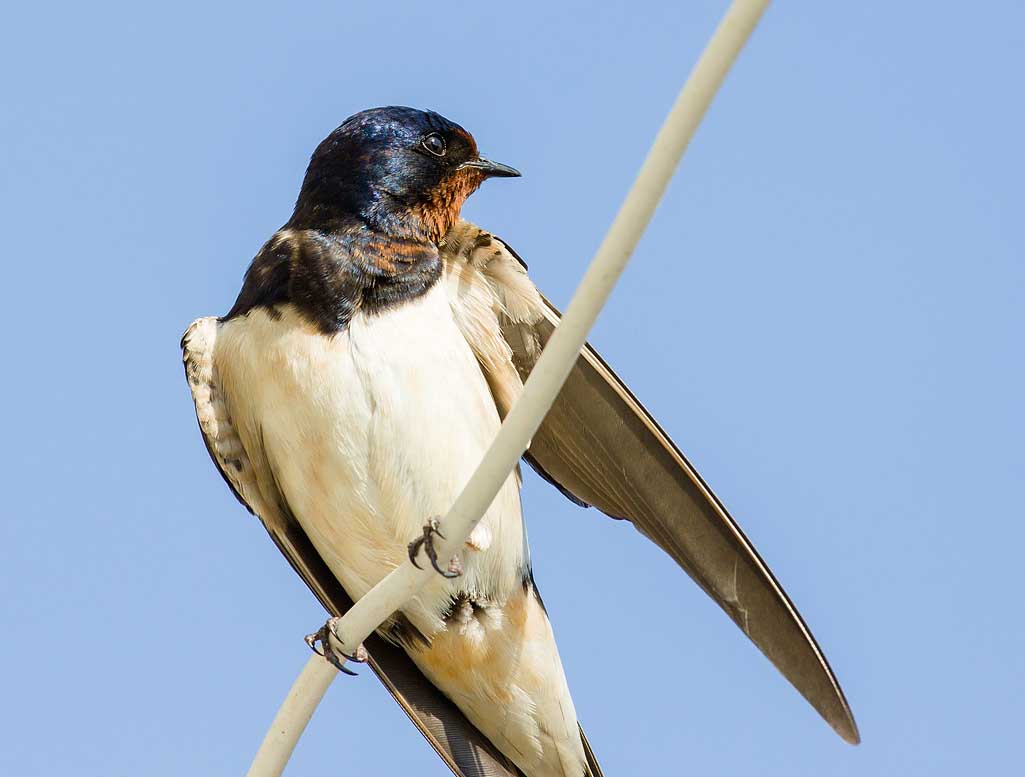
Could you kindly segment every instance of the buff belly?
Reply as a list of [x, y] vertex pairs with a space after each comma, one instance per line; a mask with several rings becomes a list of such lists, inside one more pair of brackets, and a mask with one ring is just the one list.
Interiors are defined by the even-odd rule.
[[[419, 298], [373, 316], [356, 315], [344, 332], [329, 336], [316, 331], [288, 306], [279, 306], [277, 315], [258, 309], [221, 325], [217, 340], [217, 359], [224, 391], [245, 447], [261, 446], [288, 504], [324, 560], [351, 596], [357, 599], [406, 558], [406, 547], [430, 516], [445, 515], [497, 433], [500, 423], [495, 403], [472, 352], [454, 322], [442, 284]], [[409, 649], [413, 660], [507, 756], [531, 777], [580, 777], [584, 760], [574, 711], [547, 616], [523, 579], [528, 562], [516, 477], [511, 475], [480, 523], [463, 558], [464, 575], [454, 580], [433, 579], [402, 612], [430, 641], [430, 646]]]

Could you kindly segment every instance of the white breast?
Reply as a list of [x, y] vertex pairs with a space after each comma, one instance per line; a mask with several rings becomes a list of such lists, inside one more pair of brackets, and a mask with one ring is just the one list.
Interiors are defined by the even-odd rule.
[[[288, 305], [277, 319], [260, 309], [221, 325], [217, 346], [217, 360], [226, 395], [237, 399], [231, 411], [246, 446], [262, 446], [291, 508], [327, 564], [354, 598], [358, 598], [405, 558], [406, 547], [429, 517], [445, 514], [476, 467], [497, 432], [500, 423], [494, 400], [473, 354], [455, 325], [442, 283], [420, 298], [377, 315], [356, 315], [345, 332], [327, 337], [310, 326]], [[427, 635], [441, 629], [453, 589], [485, 593], [502, 602], [519, 584], [526, 553], [517, 483], [511, 475], [481, 522], [492, 541], [484, 551], [465, 554], [465, 575], [452, 583], [438, 577], [403, 611]]]

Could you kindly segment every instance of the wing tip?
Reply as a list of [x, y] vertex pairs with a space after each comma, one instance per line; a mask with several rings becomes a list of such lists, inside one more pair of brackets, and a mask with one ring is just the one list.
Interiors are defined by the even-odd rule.
[[861, 737], [859, 729], [852, 712], [845, 702], [844, 709], [845, 714], [840, 720], [828, 721], [836, 733], [847, 743], [853, 746], [858, 746], [861, 742]]

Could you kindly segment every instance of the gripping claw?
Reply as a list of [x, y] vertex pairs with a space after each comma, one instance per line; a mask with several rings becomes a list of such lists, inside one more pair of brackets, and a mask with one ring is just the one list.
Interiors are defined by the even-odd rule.
[[434, 545], [434, 536], [445, 539], [439, 529], [439, 521], [437, 517], [433, 517], [424, 525], [422, 536], [408, 544], [408, 553], [411, 561], [418, 569], [422, 568], [417, 561], [417, 555], [422, 547], [434, 569], [442, 576], [449, 579], [459, 577], [462, 573], [462, 566], [458, 556], [454, 556], [450, 562], [448, 569], [442, 569], [438, 563], [438, 555]]
[[[331, 636], [337, 641], [342, 642], [335, 627], [341, 618], [332, 617], [316, 632], [306, 635], [304, 640], [313, 652], [323, 657], [340, 672], [350, 676], [357, 676], [357, 673], [347, 668], [339, 656], [348, 661], [359, 663], [365, 663], [369, 657], [362, 642], [357, 648], [353, 656], [331, 647]], [[322, 646], [318, 650], [318, 643]]]

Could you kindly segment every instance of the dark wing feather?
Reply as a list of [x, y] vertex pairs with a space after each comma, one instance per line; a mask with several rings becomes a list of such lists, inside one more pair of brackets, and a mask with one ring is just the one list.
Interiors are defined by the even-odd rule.
[[[681, 452], [594, 349], [587, 345], [528, 450], [528, 461], [561, 490], [615, 518], [625, 518], [672, 557], [732, 619], [833, 728], [849, 743], [861, 741], [848, 703], [826, 659], [796, 608], [732, 517]], [[522, 330], [526, 318], [502, 323], [518, 371], [525, 376], [533, 367], [539, 352], [560, 320], [560, 312], [543, 298], [543, 315], [531, 322], [538, 341], [525, 350]]]
[[[319, 555], [291, 512], [261, 451], [246, 451], [242, 447], [218, 385], [213, 354], [217, 323], [213, 318], [199, 319], [187, 331], [182, 342], [186, 374], [193, 397], [204, 442], [217, 468], [239, 501], [259, 517], [284, 556], [329, 613], [342, 616], [352, 605], [352, 601]], [[371, 668], [434, 749], [457, 777], [523, 777], [522, 773], [491, 744], [466, 718], [419, 670], [404, 651], [375, 634], [365, 641]]]

